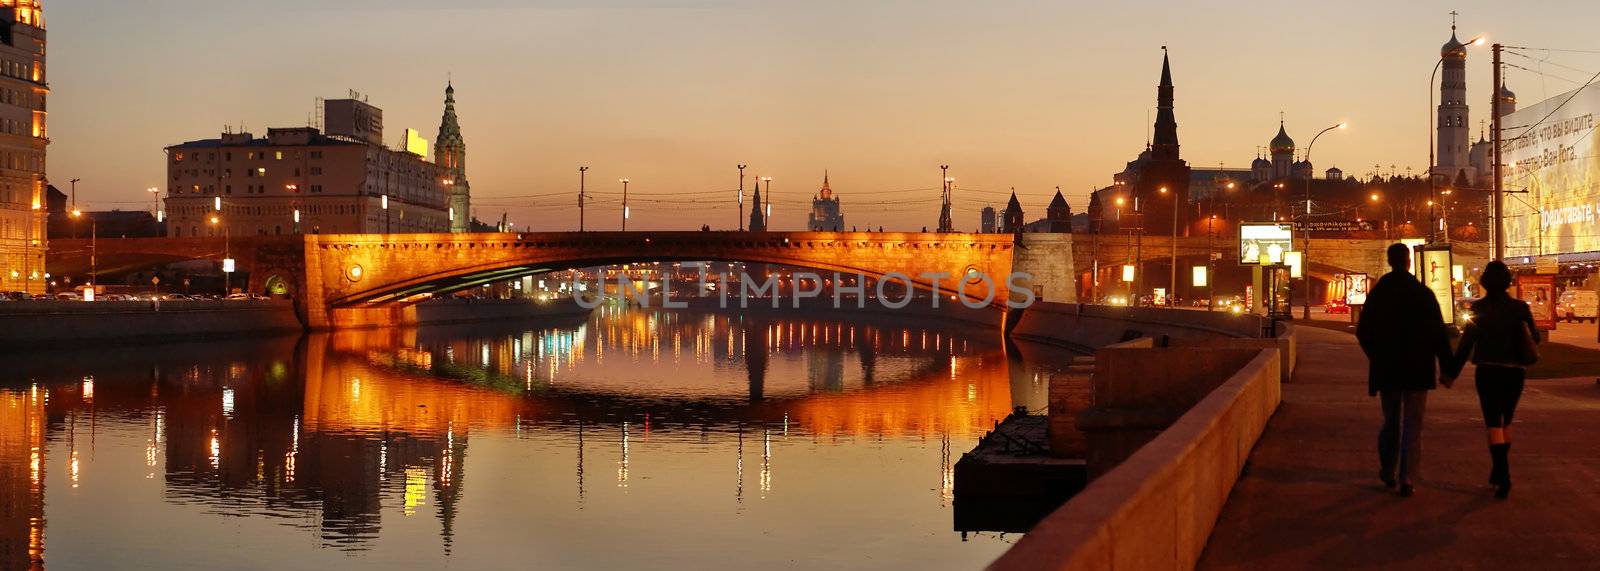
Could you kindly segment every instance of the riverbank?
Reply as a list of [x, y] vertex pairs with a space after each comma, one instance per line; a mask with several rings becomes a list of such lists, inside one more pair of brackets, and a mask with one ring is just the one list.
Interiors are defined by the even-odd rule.
[[[232, 300], [228, 301], [96, 302], [42, 301], [0, 303], [0, 347], [15, 348], [53, 347], [94, 342], [144, 342], [204, 339], [219, 337], [290, 335], [306, 331], [289, 300]], [[361, 312], [362, 320], [353, 320], [344, 327], [410, 326], [481, 321], [519, 320], [587, 315], [589, 311], [568, 300], [537, 302], [522, 300], [440, 300], [408, 306], [347, 310]]]

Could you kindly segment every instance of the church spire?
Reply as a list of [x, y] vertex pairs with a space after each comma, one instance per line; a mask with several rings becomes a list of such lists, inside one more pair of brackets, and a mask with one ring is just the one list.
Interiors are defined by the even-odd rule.
[[448, 81], [445, 93], [444, 110], [434, 148], [435, 161], [444, 171], [444, 180], [441, 181], [449, 195], [449, 202], [452, 215], [450, 222], [450, 231], [455, 233], [466, 232], [470, 227], [470, 187], [466, 174], [465, 161], [466, 149], [455, 104], [453, 81]]
[[750, 231], [762, 232], [766, 230], [766, 222], [763, 210], [763, 204], [760, 192], [760, 180], [758, 176], [755, 184], [753, 196], [753, 206], [750, 213], [748, 227]]
[[1176, 160], [1179, 156], [1179, 147], [1174, 109], [1174, 87], [1172, 83], [1169, 59], [1166, 46], [1162, 46], [1163, 52], [1163, 60], [1160, 84], [1158, 88], [1158, 111], [1154, 126], [1154, 132], [1151, 147], [1153, 160]]

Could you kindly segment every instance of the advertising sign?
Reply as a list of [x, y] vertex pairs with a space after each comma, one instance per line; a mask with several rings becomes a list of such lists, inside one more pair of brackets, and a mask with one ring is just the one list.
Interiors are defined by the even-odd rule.
[[1501, 119], [1506, 127], [1503, 135], [1504, 187], [1508, 192], [1527, 192], [1516, 199], [1505, 200], [1505, 249], [1507, 256], [1531, 256], [1600, 251], [1600, 157], [1600, 128], [1595, 114], [1600, 111], [1600, 90], [1580, 88], [1517, 111]]
[[1517, 279], [1517, 297], [1527, 303], [1532, 314], [1536, 326], [1541, 330], [1552, 330], [1556, 328], [1554, 276], [1546, 275], [1519, 275]]
[[1361, 273], [1345, 274], [1345, 300], [1348, 305], [1357, 306], [1365, 304], [1369, 285], [1368, 284], [1369, 278], [1367, 274]]
[[1295, 221], [1293, 225], [1294, 231], [1325, 232], [1336, 232], [1369, 231], [1375, 228], [1374, 224], [1370, 221], [1346, 220], [1314, 220], [1312, 221]]
[[1420, 268], [1415, 277], [1433, 292], [1445, 323], [1455, 322], [1452, 280], [1452, 254], [1449, 246], [1420, 247], [1417, 257]]
[[1264, 257], [1275, 263], [1282, 263], [1284, 253], [1292, 250], [1292, 228], [1291, 224], [1269, 223], [1241, 223], [1240, 228], [1240, 251], [1239, 264], [1244, 265], [1260, 265]]

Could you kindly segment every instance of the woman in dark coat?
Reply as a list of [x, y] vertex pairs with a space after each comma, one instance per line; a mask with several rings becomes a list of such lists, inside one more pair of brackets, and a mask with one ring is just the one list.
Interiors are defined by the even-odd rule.
[[1507, 268], [1501, 261], [1492, 261], [1486, 265], [1480, 280], [1486, 295], [1472, 304], [1470, 321], [1465, 329], [1455, 357], [1454, 371], [1458, 373], [1469, 357], [1475, 365], [1475, 384], [1487, 430], [1488, 443], [1493, 466], [1489, 482], [1496, 487], [1495, 497], [1506, 498], [1511, 490], [1508, 455], [1510, 446], [1510, 425], [1524, 386], [1526, 367], [1531, 364], [1532, 356], [1527, 346], [1538, 341], [1538, 333], [1527, 303], [1510, 296], [1507, 291], [1513, 281]]

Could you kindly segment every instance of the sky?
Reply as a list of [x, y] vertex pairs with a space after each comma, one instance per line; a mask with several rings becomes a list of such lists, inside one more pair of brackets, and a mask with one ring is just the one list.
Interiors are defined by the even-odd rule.
[[[757, 176], [774, 178], [773, 230], [803, 230], [810, 200], [827, 172], [849, 226], [910, 230], [937, 224], [941, 164], [956, 181], [956, 227], [976, 229], [982, 205], [1001, 207], [1014, 187], [1030, 219], [1040, 216], [1058, 185], [1075, 211], [1143, 148], [1153, 117], [1162, 46], [1171, 48], [1181, 155], [1194, 166], [1244, 167], [1276, 132], [1280, 112], [1302, 148], [1320, 128], [1348, 120], [1350, 128], [1323, 136], [1311, 156], [1319, 171], [1333, 165], [1353, 175], [1426, 168], [1430, 111], [1425, 86], [1456, 9], [1463, 42], [1483, 32], [1493, 41], [1528, 47], [1599, 51], [1600, 3], [1581, 0], [1520, 4], [1505, 2], [1054, 2], [626, 0], [138, 0], [55, 0], [46, 4], [51, 95], [48, 177], [60, 189], [78, 177], [78, 199], [89, 209], [152, 209], [146, 188], [163, 185], [165, 146], [215, 136], [230, 124], [264, 136], [266, 127], [304, 126], [317, 97], [338, 98], [355, 88], [384, 110], [386, 140], [393, 146], [408, 126], [435, 138], [447, 79], [456, 86], [476, 216], [536, 230], [576, 230], [578, 165], [588, 165], [589, 229], [613, 229], [621, 219], [619, 177], [630, 179], [631, 229], [732, 229], [737, 221], [738, 163], [747, 164], [747, 192]], [[1533, 52], [1535, 59], [1508, 56], [1507, 81], [1525, 105], [1573, 89], [1600, 69], [1600, 53]], [[1469, 53], [1468, 83], [1474, 139], [1489, 103], [1490, 61], [1487, 47]]]

